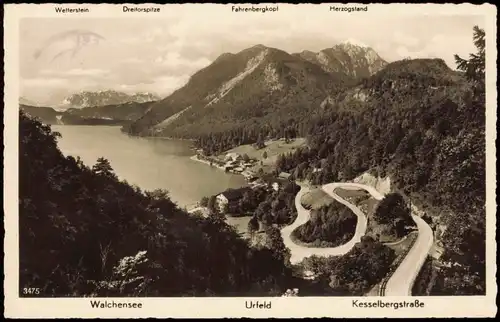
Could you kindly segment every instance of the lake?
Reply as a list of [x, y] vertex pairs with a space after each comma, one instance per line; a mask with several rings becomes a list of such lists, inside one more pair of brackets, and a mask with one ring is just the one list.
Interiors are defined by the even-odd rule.
[[190, 148], [191, 142], [187, 141], [152, 138], [131, 137], [121, 132], [119, 126], [81, 126], [53, 125], [52, 129], [61, 133], [62, 137], [58, 141], [58, 145], [64, 155], [79, 156], [86, 165], [92, 166], [100, 156], [109, 160], [117, 176], [121, 179], [138, 186], [144, 190], [152, 190], [158, 188], [166, 189], [172, 199], [181, 207], [188, 206], [199, 201], [202, 197], [216, 194], [228, 188], [237, 188], [247, 185], [245, 180], [241, 175], [229, 174], [217, 169], [190, 159], [194, 153]]

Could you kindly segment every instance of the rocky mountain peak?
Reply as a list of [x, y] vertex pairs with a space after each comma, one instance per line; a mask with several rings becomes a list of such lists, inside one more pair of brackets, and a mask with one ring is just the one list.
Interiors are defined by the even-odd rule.
[[155, 101], [159, 99], [155, 94], [145, 92], [141, 92], [133, 94], [129, 94], [113, 90], [105, 90], [91, 91], [83, 90], [64, 99], [63, 104], [68, 107], [80, 108], [89, 107], [110, 105], [119, 104], [123, 104], [129, 102], [143, 103], [144, 102]]
[[309, 51], [304, 51], [299, 54], [295, 54], [309, 61], [318, 65], [324, 70], [331, 73], [340, 73], [356, 79], [367, 77], [372, 75], [387, 65], [386, 61], [380, 57], [376, 51], [364, 44], [350, 39], [332, 47], [324, 49], [317, 53]]

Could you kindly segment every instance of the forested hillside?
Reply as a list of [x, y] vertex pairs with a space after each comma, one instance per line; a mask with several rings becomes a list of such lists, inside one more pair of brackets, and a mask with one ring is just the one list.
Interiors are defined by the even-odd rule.
[[[343, 93], [341, 101], [324, 116], [312, 118], [307, 131], [309, 147], [278, 159], [278, 171], [290, 171], [295, 178], [307, 178], [316, 183], [351, 180], [358, 175], [368, 170], [376, 170], [380, 176], [389, 175], [397, 188], [436, 218], [436, 222], [446, 227], [443, 239], [445, 251], [441, 261], [454, 263], [451, 268], [442, 268], [443, 294], [485, 294], [485, 109], [484, 80], [484, 30], [474, 28], [474, 42], [478, 50], [468, 61], [456, 56], [459, 72], [451, 71], [441, 59], [424, 59], [401, 61], [390, 64], [376, 75], [365, 80], [357, 87]], [[322, 168], [318, 173], [312, 170], [317, 167]]]
[[209, 135], [225, 135], [230, 132], [245, 131], [236, 143], [244, 143], [251, 140], [256, 140], [255, 133], [268, 125], [274, 130], [307, 118], [312, 114], [319, 113], [322, 104], [329, 95], [337, 92], [347, 84], [351, 84], [355, 78], [341, 72], [327, 72], [320, 66], [298, 56], [289, 54], [278, 49], [258, 45], [234, 54], [223, 54], [210, 65], [194, 74], [187, 84], [164, 99], [155, 103], [143, 117], [124, 129], [130, 134], [197, 138]]
[[50, 127], [28, 117], [20, 111], [19, 180], [20, 287], [39, 287], [43, 296], [222, 296], [261, 296], [282, 294], [290, 282], [291, 272], [284, 262], [283, 255], [271, 250], [280, 248], [276, 245], [252, 250], [228, 225], [214, 217], [206, 219], [190, 216], [175, 205], [164, 191], [145, 192], [117, 179], [109, 162], [102, 158], [90, 169], [78, 159], [63, 156], [57, 146], [58, 133], [52, 132]]
[[27, 113], [32, 116], [37, 118], [46, 124], [57, 124], [57, 117], [61, 115], [62, 113], [57, 111], [50, 107], [44, 107], [19, 104], [19, 108]]
[[19, 107], [30, 115], [35, 117], [46, 124], [84, 125], [124, 125], [136, 120], [142, 116], [153, 102], [145, 102], [141, 103], [133, 102], [126, 102], [128, 103], [102, 106], [97, 106], [78, 108], [70, 108], [64, 111], [57, 111], [51, 107], [43, 107], [26, 105], [20, 104]]
[[336, 247], [345, 244], [354, 237], [357, 222], [357, 218], [348, 207], [338, 202], [334, 202], [329, 205], [311, 211], [311, 217], [309, 221], [295, 229], [292, 234], [297, 240], [303, 242], [311, 244], [317, 247]]
[[134, 121], [141, 117], [155, 101], [141, 102], [143, 103], [135, 102], [126, 102], [126, 103], [110, 105], [100, 106], [93, 106], [81, 108], [72, 108], [68, 109], [65, 113], [84, 118], [106, 118], [115, 120], [126, 121]]
[[316, 279], [327, 283], [332, 291], [342, 295], [353, 296], [365, 296], [376, 284], [380, 283], [390, 269], [391, 263], [395, 260], [396, 256], [395, 252], [391, 249], [369, 236], [363, 236], [359, 242], [346, 254], [342, 256], [321, 257], [313, 256], [306, 258], [302, 264], [306, 269], [312, 271], [317, 275]]

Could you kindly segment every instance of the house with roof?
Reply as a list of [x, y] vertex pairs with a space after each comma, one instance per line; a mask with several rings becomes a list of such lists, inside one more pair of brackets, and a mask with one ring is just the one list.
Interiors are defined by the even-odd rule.
[[242, 174], [245, 178], [246, 180], [251, 181], [257, 178], [256, 174], [252, 171], [247, 169], [246, 170], [242, 172]]
[[250, 190], [250, 188], [246, 187], [245, 188], [235, 189], [228, 189], [216, 196], [216, 202], [218, 210], [222, 213], [233, 212], [236, 210], [239, 205], [239, 200], [242, 199], [245, 192]]
[[279, 178], [269, 174], [270, 175], [266, 175], [261, 178], [262, 182], [266, 184], [269, 188], [271, 188], [276, 191], [278, 191], [282, 189], [286, 184], [290, 182], [288, 179]]
[[225, 157], [224, 156], [224, 161], [238, 161], [242, 159], [242, 156], [240, 154], [236, 153], [232, 152], [234, 153], [227, 153]]
[[196, 208], [189, 210], [188, 213], [193, 214], [199, 215], [206, 218], [210, 215], [210, 212], [208, 208], [206, 207], [196, 207]]
[[291, 175], [291, 174], [285, 172], [281, 172], [278, 176], [278, 178], [283, 179], [289, 180]]
[[236, 173], [242, 173], [244, 170], [244, 168], [240, 166], [236, 167], [232, 170]]

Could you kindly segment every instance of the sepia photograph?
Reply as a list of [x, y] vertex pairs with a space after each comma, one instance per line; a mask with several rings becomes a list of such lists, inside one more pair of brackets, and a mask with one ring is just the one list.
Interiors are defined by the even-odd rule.
[[[496, 47], [484, 14], [438, 14], [370, 15], [371, 5], [322, 4], [315, 9], [322, 14], [301, 16], [286, 4], [211, 5], [218, 17], [180, 5], [104, 5], [114, 16], [98, 15], [99, 5], [49, 5], [50, 15], [27, 15], [19, 19], [15, 57], [17, 105], [5, 105], [5, 110], [15, 110], [17, 126], [9, 129], [17, 135], [17, 208], [10, 214], [18, 224], [13, 246], [18, 248], [16, 298], [90, 298], [90, 308], [138, 307], [135, 302], [119, 302], [119, 298], [242, 298], [241, 310], [272, 309], [276, 297], [357, 297], [351, 307], [372, 307], [362, 301], [408, 297], [393, 307], [411, 307], [438, 296], [486, 296], [488, 287], [487, 268], [487, 241], [487, 133], [494, 134], [486, 123], [486, 49]], [[490, 111], [496, 119], [496, 107], [490, 102]], [[488, 224], [494, 226], [495, 209]]]

